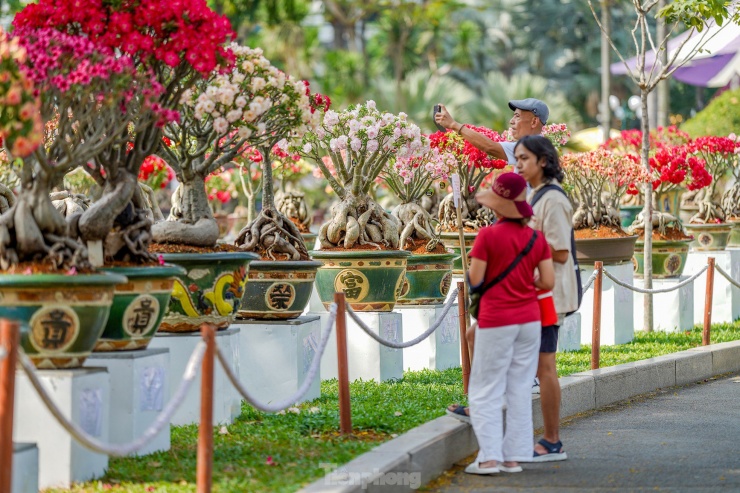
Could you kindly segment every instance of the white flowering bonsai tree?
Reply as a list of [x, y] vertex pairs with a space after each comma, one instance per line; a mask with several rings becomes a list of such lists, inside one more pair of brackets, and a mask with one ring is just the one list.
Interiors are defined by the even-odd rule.
[[[155, 241], [162, 243], [174, 243], [205, 247], [215, 247], [219, 234], [218, 227], [209, 207], [205, 184], [208, 175], [229, 164], [249, 146], [257, 148], [263, 156], [263, 210], [252, 223], [240, 232], [237, 242], [243, 251], [258, 251], [260, 243], [269, 251], [289, 250], [279, 238], [281, 234], [263, 228], [263, 222], [275, 223], [269, 160], [264, 158], [279, 139], [300, 137], [312, 124], [314, 117], [307, 83], [290, 77], [270, 64], [259, 49], [232, 44], [229, 48], [236, 58], [233, 69], [225, 73], [214, 72], [209, 79], [196, 83], [193, 89], [184, 93], [181, 102], [180, 120], [166, 125], [165, 134], [173, 145], [162, 147], [161, 156], [174, 170], [180, 183], [172, 199], [172, 208], [168, 220], [154, 225], [152, 231]], [[288, 229], [290, 225], [280, 224], [278, 228]]]
[[346, 249], [368, 245], [376, 248], [399, 249], [401, 223], [372, 199], [369, 192], [392, 158], [401, 159], [418, 155], [424, 148], [419, 127], [407, 121], [405, 113], [397, 115], [380, 112], [372, 100], [364, 104], [352, 106], [343, 112], [325, 111], [322, 124], [316, 131], [307, 133], [300, 144], [291, 149], [316, 163], [340, 200], [331, 209], [331, 219], [320, 227], [319, 240], [322, 249], [342, 248]]

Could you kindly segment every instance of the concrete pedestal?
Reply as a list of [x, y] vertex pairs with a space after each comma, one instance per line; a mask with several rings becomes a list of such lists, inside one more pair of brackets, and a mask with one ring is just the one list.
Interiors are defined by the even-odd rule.
[[[457, 304], [453, 304], [442, 323], [431, 335], [421, 342], [408, 348], [403, 349], [403, 370], [420, 370], [424, 369], [441, 370], [460, 366], [460, 340]], [[401, 313], [405, 340], [412, 340], [428, 330], [430, 326], [440, 318], [444, 310], [444, 305], [417, 306], [409, 305], [404, 306], [396, 305], [396, 312]]]
[[[108, 456], [90, 451], [78, 443], [53, 417], [22, 370], [17, 370], [16, 375], [13, 439], [17, 442], [35, 443], [38, 448], [38, 488], [69, 488], [73, 482], [87, 481], [103, 475], [108, 465]], [[110, 379], [105, 368], [82, 368], [71, 370], [37, 370], [38, 376], [47, 392], [63, 414], [90, 435], [105, 443], [109, 443]]]
[[37, 446], [32, 443], [13, 443], [13, 456], [11, 493], [37, 493], [39, 488], [38, 482], [39, 470], [39, 452]]
[[[449, 292], [445, 300], [445, 303], [449, 301], [452, 296], [454, 291], [457, 287], [458, 286], [458, 282], [465, 282], [465, 278], [461, 275], [459, 275], [453, 274]], [[455, 299], [457, 300], [457, 295], [455, 295]]]
[[[692, 329], [694, 325], [694, 293], [697, 280], [682, 287], [666, 293], [653, 294], [653, 327], [655, 331], [672, 332], [678, 332]], [[643, 329], [644, 323], [644, 294], [634, 291], [634, 324], [637, 331]], [[684, 275], [679, 278], [671, 279], [654, 279], [652, 289], [667, 289], [675, 286], [690, 276]], [[635, 287], [644, 288], [644, 281], [640, 278], [636, 278], [634, 282]], [[703, 314], [703, 302], [701, 311]]]
[[[603, 277], [601, 306], [602, 310], [600, 340], [600, 345], [608, 345], [623, 344], [631, 341], [634, 336], [634, 297], [632, 291], [617, 285], [605, 275]], [[581, 314], [581, 343], [590, 345], [592, 337], [594, 290], [593, 286], [584, 292], [581, 306], [578, 312]], [[631, 262], [617, 265], [604, 265], [604, 269], [622, 282], [633, 284], [633, 266]], [[593, 265], [581, 265], [581, 276], [584, 283], [588, 280], [593, 271]]]
[[[240, 380], [244, 386], [255, 398], [264, 403], [280, 401], [293, 395], [304, 382], [310, 366], [318, 354], [322, 328], [319, 315], [301, 317], [291, 320], [261, 321], [238, 321], [231, 326], [239, 329], [240, 369]], [[320, 397], [320, 373], [302, 400], [307, 401]]]
[[559, 352], [580, 350], [582, 337], [581, 334], [581, 313], [577, 312], [567, 317], [566, 317], [558, 332], [558, 344], [557, 351]]
[[[351, 381], [359, 379], [382, 381], [401, 378], [403, 374], [403, 351], [382, 345], [369, 336], [347, 314], [347, 348], [349, 371], [349, 377]], [[367, 312], [358, 314], [362, 321], [371, 328], [385, 340], [400, 342], [404, 340], [401, 314], [397, 312]], [[321, 379], [328, 379], [337, 378], [337, 360], [336, 329], [333, 329], [324, 356], [321, 361]], [[322, 330], [326, 327], [328, 313], [320, 314]]]
[[[715, 272], [713, 291], [712, 323], [732, 322], [740, 317], [740, 290], [729, 283], [719, 272]], [[709, 252], [689, 251], [684, 274], [690, 276], [697, 272], [707, 265], [707, 260], [710, 256], [715, 258], [715, 265], [719, 266], [729, 274], [734, 280], [740, 280], [740, 249], [733, 248], [722, 251]], [[706, 272], [694, 281], [694, 290], [693, 294], [694, 306], [693, 320], [695, 324], [702, 324], [704, 315], [706, 284]]]
[[[125, 351], [92, 353], [85, 363], [86, 366], [107, 368], [110, 377], [111, 393], [110, 424], [109, 437], [111, 443], [126, 444], [140, 437], [153, 423], [166, 404], [169, 393], [170, 382], [168, 372], [170, 366], [168, 349], [161, 348], [135, 351]], [[131, 455], [144, 455], [159, 451], [166, 451], [170, 449], [170, 431], [168, 425], [151, 442]]]
[[[171, 384], [168, 400], [182, 379], [186, 366], [197, 343], [202, 340], [200, 333], [157, 333], [150, 344], [150, 349], [169, 348], [170, 362], [169, 372]], [[228, 379], [220, 363], [216, 359], [215, 366], [213, 416], [214, 423], [229, 424], [241, 413], [241, 397]], [[176, 425], [197, 424], [200, 420], [200, 388], [201, 372], [199, 367], [195, 380], [183, 402], [174, 415], [171, 424]], [[239, 339], [239, 329], [230, 328], [225, 330], [217, 331], [215, 339], [218, 346], [235, 374], [240, 376]]]

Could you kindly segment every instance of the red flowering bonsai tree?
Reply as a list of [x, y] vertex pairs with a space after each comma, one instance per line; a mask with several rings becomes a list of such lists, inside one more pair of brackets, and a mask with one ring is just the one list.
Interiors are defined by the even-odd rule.
[[700, 224], [725, 222], [726, 216], [725, 211], [715, 196], [717, 181], [726, 175], [734, 168], [738, 166], [738, 156], [736, 152], [740, 147], [740, 143], [728, 137], [708, 136], [710, 137], [699, 137], [689, 144], [689, 152], [705, 160], [707, 170], [713, 178], [707, 187], [699, 204], [699, 211], [690, 219], [689, 223]]
[[91, 163], [88, 170], [103, 187], [103, 195], [75, 222], [80, 236], [85, 241], [106, 240], [105, 253], [107, 258], [152, 259], [147, 250], [150, 237], [151, 220], [147, 217], [146, 203], [137, 182], [141, 164], [160, 144], [163, 125], [178, 118], [177, 106], [184, 91], [195, 82], [218, 68], [228, 67], [233, 56], [224, 45], [233, 34], [227, 19], [211, 11], [204, 0], [139, 0], [135, 2], [123, 2], [111, 0], [41, 0], [24, 8], [13, 21], [16, 28], [40, 29], [47, 28], [75, 35], [115, 54], [116, 59], [130, 59], [140, 79], [128, 87], [127, 95], [118, 112], [96, 120], [115, 127], [104, 149], [88, 159], [78, 161]]
[[[455, 167], [448, 172], [460, 175], [461, 213], [464, 227], [472, 229], [476, 231], [483, 227], [491, 224], [496, 220], [492, 211], [479, 205], [474, 198], [477, 191], [486, 178], [495, 170], [505, 168], [507, 161], [492, 158], [472, 145], [455, 132], [436, 132], [430, 136], [431, 146], [444, 153], [451, 153], [455, 158]], [[438, 215], [441, 231], [454, 231], [458, 230], [456, 211], [454, 205], [452, 192], [440, 202]], [[474, 127], [469, 125], [470, 128], [484, 135], [497, 142], [507, 141], [505, 136], [484, 127]]]
[[733, 185], [722, 195], [722, 206], [726, 215], [726, 220], [740, 221], [740, 136], [732, 133], [727, 137], [736, 143], [734, 152], [735, 156], [732, 164], [731, 171], [733, 175], [734, 181]]

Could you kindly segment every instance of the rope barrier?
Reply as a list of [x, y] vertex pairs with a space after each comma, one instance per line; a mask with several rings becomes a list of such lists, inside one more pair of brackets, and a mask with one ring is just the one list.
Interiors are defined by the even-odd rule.
[[715, 264], [715, 269], [723, 276], [733, 285], [738, 288], [740, 288], [740, 284], [736, 281], [732, 279], [730, 275], [723, 269], [719, 266]]
[[206, 347], [205, 343], [201, 341], [196, 346], [188, 362], [181, 382], [175, 394], [157, 417], [152, 425], [138, 438], [126, 444], [106, 444], [90, 435], [77, 425], [65, 417], [54, 403], [36, 374], [36, 369], [28, 356], [23, 351], [18, 351], [20, 364], [45, 405], [63, 428], [82, 445], [95, 452], [117, 457], [124, 457], [140, 449], [156, 437], [165, 426], [169, 426], [172, 417], [185, 398], [196, 375], [204, 354]]
[[633, 291], [645, 294], [649, 294], [664, 293], [676, 290], [694, 281], [709, 268], [705, 265], [701, 270], [689, 278], [671, 287], [656, 289], [647, 289], [636, 287], [630, 284], [625, 283], [615, 277], [606, 270], [603, 271], [606, 276], [618, 285]]
[[265, 412], [270, 412], [274, 413], [292, 406], [303, 398], [308, 391], [316, 377], [320, 367], [320, 363], [334, 325], [337, 314], [337, 307], [336, 303], [331, 303], [329, 310], [329, 317], [327, 321], [326, 328], [321, 338], [318, 353], [313, 359], [303, 383], [293, 396], [282, 400], [275, 404], [265, 404], [261, 403], [253, 396], [249, 392], [242, 384], [233, 372], [218, 346], [216, 346], [216, 355], [228, 378], [232, 384], [242, 396], [247, 401], [255, 408]]
[[594, 271], [585, 284], [583, 285], [582, 290], [584, 292], [588, 290], [591, 286], [595, 280], [598, 274], [598, 270], [594, 270]]
[[457, 287], [449, 296], [449, 298], [444, 307], [443, 311], [435, 322], [429, 328], [429, 329], [414, 339], [406, 342], [400, 343], [385, 340], [379, 335], [374, 333], [372, 329], [366, 326], [359, 317], [357, 313], [347, 303], [347, 311], [351, 317], [363, 331], [382, 345], [396, 349], [402, 349], [410, 347], [423, 341], [441, 325], [457, 297]]

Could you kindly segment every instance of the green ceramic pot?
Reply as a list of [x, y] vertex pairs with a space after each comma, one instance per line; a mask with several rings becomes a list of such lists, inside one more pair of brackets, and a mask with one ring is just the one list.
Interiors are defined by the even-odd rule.
[[600, 238], [576, 239], [576, 250], [577, 258], [580, 264], [594, 264], [595, 261], [601, 261], [605, 264], [615, 265], [631, 261], [635, 248], [635, 242], [638, 237], [636, 234], [631, 236], [612, 238]]
[[118, 274], [100, 273], [87, 275], [35, 274], [31, 275], [9, 274], [0, 274], [0, 317], [18, 320], [21, 324], [21, 346], [37, 368], [46, 369], [80, 368], [93, 349], [106, 325], [114, 295], [115, 286], [127, 282], [127, 277]]
[[621, 226], [626, 229], [632, 224], [637, 216], [642, 210], [644, 206], [620, 206], [619, 211]]
[[305, 245], [308, 250], [313, 250], [315, 246], [317, 236], [319, 235], [315, 233], [301, 233], [301, 235], [304, 241]]
[[[449, 250], [450, 250], [457, 255], [453, 262], [453, 275], [463, 275], [461, 250], [460, 245], [459, 234], [456, 232], [442, 232], [440, 235], [442, 241]], [[477, 232], [464, 233], [464, 241], [468, 255], [472, 248], [474, 241], [477, 236]], [[468, 256], [468, 267], [470, 264], [470, 259]]]
[[456, 255], [452, 253], [446, 254], [412, 254], [407, 260], [406, 274], [404, 283], [397, 303], [404, 305], [430, 305], [444, 303], [452, 282], [452, 265]]
[[729, 240], [733, 225], [729, 223], [701, 224], [684, 224], [685, 230], [695, 238], [690, 244], [691, 249], [697, 251], [720, 251], [725, 250]]
[[735, 248], [740, 247], [740, 220], [732, 220], [727, 223], [732, 224], [732, 228], [728, 242], [727, 247]]
[[298, 317], [302, 314], [310, 299], [317, 270], [323, 263], [316, 261], [266, 261], [261, 260], [251, 262], [249, 267], [248, 280], [237, 314], [237, 318], [255, 319], [289, 319]]
[[685, 188], [678, 188], [662, 194], [657, 199], [657, 210], [661, 212], [667, 212], [677, 217], [680, 209], [680, 201], [681, 195], [685, 192]]
[[334, 301], [334, 292], [344, 292], [348, 304], [356, 311], [385, 312], [392, 311], [402, 288], [405, 277], [407, 258], [412, 254], [402, 250], [318, 250], [309, 252], [312, 257], [322, 263], [317, 272], [316, 285], [320, 299], [326, 308]]
[[107, 324], [94, 350], [97, 352], [145, 349], [158, 329], [170, 300], [176, 276], [185, 274], [186, 270], [179, 266], [166, 264], [161, 266], [106, 267], [100, 270], [107, 272], [124, 275], [129, 279], [127, 283], [117, 285]]
[[[653, 277], [659, 279], [680, 277], [683, 272], [686, 262], [688, 254], [690, 240], [678, 241], [670, 241], [652, 240], [652, 267]], [[638, 240], [635, 245], [635, 250], [633, 258], [633, 262], [635, 274], [644, 275], [644, 241]]]
[[161, 255], [166, 262], [178, 265], [186, 270], [186, 274], [177, 276], [167, 311], [160, 325], [160, 332], [195, 332], [199, 330], [202, 323], [209, 323], [220, 329], [226, 329], [232, 322], [243, 296], [250, 261], [260, 258], [256, 254], [249, 252], [220, 252], [216, 253], [166, 253]]

